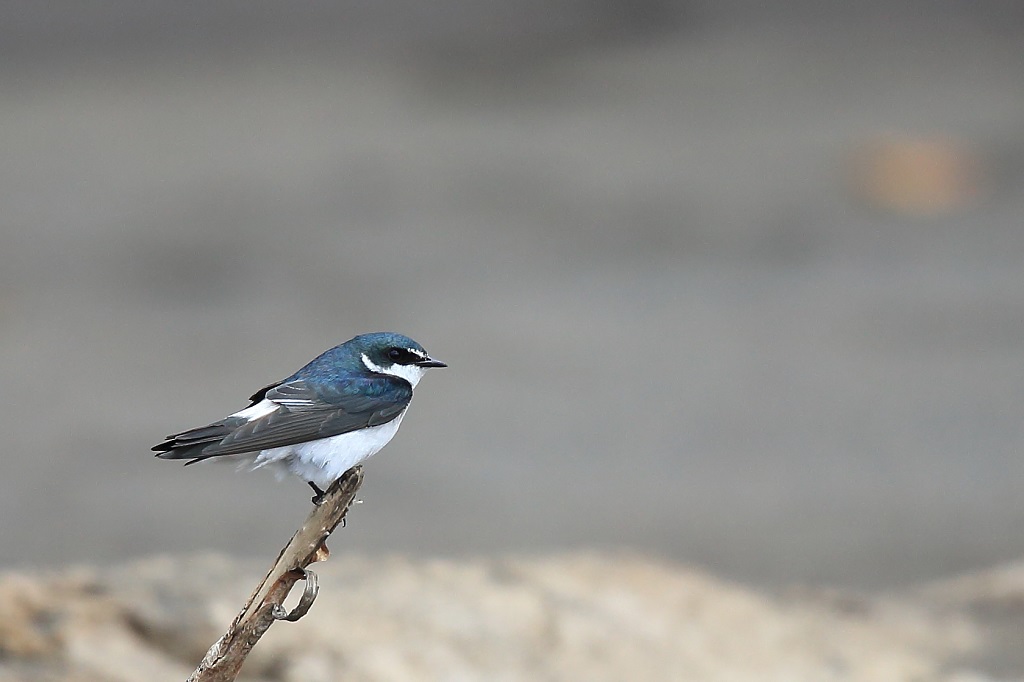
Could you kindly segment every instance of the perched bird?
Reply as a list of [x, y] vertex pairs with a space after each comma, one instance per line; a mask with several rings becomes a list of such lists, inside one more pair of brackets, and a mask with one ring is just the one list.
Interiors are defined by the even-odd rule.
[[251, 405], [212, 424], [168, 436], [165, 441], [152, 448], [160, 459], [188, 459], [187, 465], [211, 458], [228, 457], [254, 469], [270, 466], [281, 474], [289, 472], [305, 480], [319, 497], [344, 472], [382, 449], [396, 434], [412, 398], [413, 390], [428, 368], [448, 366], [430, 357], [418, 342], [397, 333], [379, 332], [360, 335], [327, 351], [284, 380], [265, 387], [250, 397]]

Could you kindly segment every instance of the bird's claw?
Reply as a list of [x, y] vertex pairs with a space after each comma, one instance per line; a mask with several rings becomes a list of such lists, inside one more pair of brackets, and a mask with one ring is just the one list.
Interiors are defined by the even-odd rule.
[[311, 499], [312, 504], [315, 506], [319, 506], [323, 500], [325, 493], [326, 492], [321, 489], [314, 483], [308, 480], [307, 484], [311, 487], [315, 494]]

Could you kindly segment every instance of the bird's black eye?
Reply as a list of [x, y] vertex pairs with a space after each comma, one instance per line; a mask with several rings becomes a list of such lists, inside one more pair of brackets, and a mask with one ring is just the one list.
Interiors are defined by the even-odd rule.
[[410, 365], [421, 361], [423, 358], [419, 355], [405, 348], [397, 347], [392, 347], [387, 352], [387, 356], [393, 363], [403, 365]]

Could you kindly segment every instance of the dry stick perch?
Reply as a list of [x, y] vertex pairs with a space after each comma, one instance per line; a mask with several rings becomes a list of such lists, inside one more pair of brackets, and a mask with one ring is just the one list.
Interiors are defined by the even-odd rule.
[[[363, 480], [362, 467], [356, 466], [348, 471], [327, 490], [304, 524], [292, 537], [267, 575], [253, 593], [226, 633], [211, 648], [187, 682], [230, 682], [235, 680], [242, 665], [249, 652], [275, 620], [298, 620], [307, 612], [316, 596], [318, 588], [315, 574], [304, 569], [312, 563], [327, 560], [329, 553], [324, 542], [345, 516]], [[299, 603], [290, 614], [284, 609], [283, 603], [296, 581], [305, 579], [306, 588]]]

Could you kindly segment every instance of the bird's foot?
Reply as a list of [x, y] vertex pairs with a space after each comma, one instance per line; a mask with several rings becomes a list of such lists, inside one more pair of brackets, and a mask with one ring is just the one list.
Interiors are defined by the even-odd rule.
[[308, 480], [308, 484], [312, 489], [315, 493], [311, 500], [314, 506], [319, 506], [323, 499], [325, 492], [321, 489], [314, 483]]

